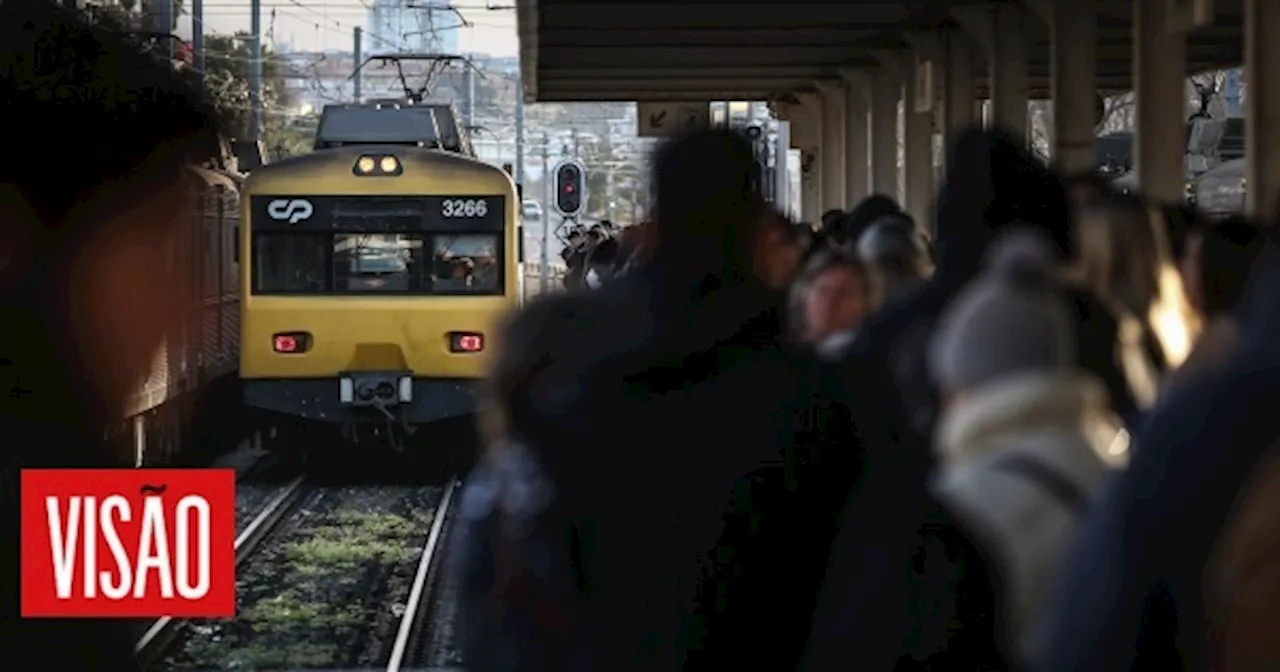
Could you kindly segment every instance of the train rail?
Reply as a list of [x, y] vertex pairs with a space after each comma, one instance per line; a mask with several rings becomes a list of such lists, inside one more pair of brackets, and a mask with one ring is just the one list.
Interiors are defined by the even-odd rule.
[[[306, 490], [304, 477], [299, 476], [286, 485], [266, 505], [247, 527], [235, 539], [235, 554], [237, 567], [245, 562], [289, 515], [302, 500], [302, 494]], [[145, 670], [150, 668], [169, 647], [178, 631], [181, 620], [170, 617], [163, 617], [153, 622], [135, 644], [135, 654]]]
[[458, 480], [450, 479], [442, 495], [421, 554], [413, 583], [386, 668], [387, 672], [400, 672], [414, 668], [415, 659], [431, 640], [433, 624], [431, 620], [431, 602], [435, 593], [431, 586], [445, 554], [447, 531], [451, 515], [450, 506], [458, 488]]

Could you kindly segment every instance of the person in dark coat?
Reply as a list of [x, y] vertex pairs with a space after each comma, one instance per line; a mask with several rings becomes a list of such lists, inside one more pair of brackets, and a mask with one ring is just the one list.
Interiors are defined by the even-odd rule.
[[[859, 443], [867, 458], [842, 515], [840, 533], [833, 544], [830, 571], [815, 620], [810, 654], [819, 670], [829, 661], [856, 660], [867, 669], [894, 669], [895, 664], [953, 670], [988, 669], [1002, 665], [1006, 648], [993, 601], [1000, 586], [983, 551], [924, 490], [933, 461], [929, 448], [938, 411], [938, 391], [924, 367], [926, 349], [938, 319], [953, 297], [979, 272], [987, 245], [1010, 227], [1031, 226], [1047, 234], [1064, 262], [1070, 247], [1070, 213], [1063, 185], [1015, 142], [999, 132], [972, 130], [959, 137], [940, 195], [936, 217], [937, 268], [925, 285], [870, 318], [858, 335], [848, 366]], [[1075, 313], [1081, 366], [1126, 389], [1115, 359], [1117, 328], [1104, 307], [1086, 293], [1074, 291], [1067, 298]], [[898, 621], [884, 617], [905, 604], [919, 613]]]
[[6, 438], [0, 461], [0, 496], [5, 514], [0, 558], [0, 667], [7, 669], [138, 670], [131, 633], [125, 621], [20, 619], [19, 472], [25, 468], [133, 467], [133, 454], [114, 452], [103, 442], [105, 430], [125, 415], [127, 406], [151, 370], [154, 354], [165, 338], [177, 334], [181, 318], [200, 297], [184, 296], [181, 279], [166, 270], [178, 222], [188, 210], [186, 168], [218, 156], [216, 118], [191, 85], [169, 67], [120, 36], [87, 25], [79, 14], [45, 0], [8, 0], [0, 5], [0, 115], [15, 130], [6, 137], [7, 161], [0, 165], [0, 379], [0, 429]]
[[856, 250], [862, 261], [870, 267], [879, 281], [884, 303], [891, 302], [909, 294], [927, 280], [932, 270], [932, 261], [926, 240], [909, 218], [898, 215], [889, 215], [873, 222], [865, 229], [857, 241]]
[[898, 216], [909, 220], [910, 218], [895, 200], [885, 194], [872, 194], [861, 201], [833, 228], [832, 237], [838, 245], [855, 245], [865, 230], [875, 222], [887, 217]]
[[[574, 329], [554, 346], [561, 355], [544, 361], [525, 393], [529, 404], [514, 428], [547, 475], [560, 515], [573, 522], [575, 586], [566, 639], [572, 646], [560, 656], [571, 670], [793, 669], [801, 655], [812, 600], [826, 557], [826, 546], [812, 542], [811, 526], [824, 524], [813, 514], [838, 508], [824, 478], [851, 471], [846, 403], [836, 401], [840, 383], [817, 363], [782, 347], [781, 301], [801, 255], [793, 226], [774, 214], [750, 188], [754, 165], [750, 144], [730, 131], [699, 131], [662, 148], [655, 163], [657, 205], [651, 251], [645, 264], [588, 296], [572, 320]], [[501, 646], [508, 638], [495, 629], [467, 634], [471, 647]], [[548, 669], [527, 660], [497, 669]]]
[[1274, 403], [1280, 396], [1280, 310], [1273, 298], [1280, 289], [1280, 266], [1270, 260], [1243, 312], [1239, 342], [1217, 372], [1171, 391], [1144, 422], [1132, 461], [1090, 520], [1064, 564], [1068, 573], [1056, 592], [1058, 599], [1044, 630], [1033, 669], [1042, 672], [1088, 670], [1133, 670], [1137, 671], [1275, 669], [1274, 620], [1277, 594], [1275, 540], [1280, 531], [1273, 498], [1260, 497], [1280, 487], [1273, 477], [1280, 429]]

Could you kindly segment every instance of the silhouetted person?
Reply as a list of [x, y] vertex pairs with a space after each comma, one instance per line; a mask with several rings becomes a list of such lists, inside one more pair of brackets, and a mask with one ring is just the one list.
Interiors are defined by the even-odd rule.
[[1078, 538], [1076, 548], [1062, 563], [1067, 576], [1056, 592], [1058, 599], [1036, 648], [1036, 672], [1091, 670], [1271, 670], [1280, 663], [1275, 644], [1275, 621], [1280, 603], [1276, 574], [1280, 519], [1275, 494], [1280, 491], [1280, 431], [1275, 401], [1280, 395], [1280, 308], [1274, 298], [1280, 289], [1280, 268], [1273, 258], [1266, 260], [1241, 314], [1240, 334], [1231, 351], [1201, 379], [1173, 387], [1138, 428], [1134, 456]]
[[[794, 227], [776, 215], [751, 187], [755, 166], [750, 143], [726, 131], [699, 131], [662, 147], [654, 162], [657, 208], [648, 262], [588, 295], [591, 307], [573, 318], [574, 328], [557, 346], [561, 358], [545, 358], [516, 431], [539, 458], [569, 519], [576, 520], [577, 590], [569, 626], [571, 670], [705, 669], [792, 669], [801, 655], [813, 595], [825, 564], [827, 543], [813, 544], [811, 531], [831, 526], [812, 513], [835, 510], [835, 502], [822, 498], [823, 475], [848, 473], [847, 463], [826, 464], [822, 458], [844, 459], [849, 438], [828, 437], [838, 410], [821, 405], [823, 377], [816, 361], [804, 360], [784, 347], [779, 311], [801, 255]], [[468, 641], [494, 646], [508, 636], [497, 631], [473, 634]]]
[[894, 216], [908, 217], [895, 200], [885, 194], [874, 194], [865, 198], [846, 215], [838, 224], [834, 232], [834, 237], [839, 245], [856, 244], [864, 231], [875, 222], [885, 217]]
[[25, 467], [132, 466], [131, 456], [112, 453], [102, 441], [109, 422], [124, 416], [126, 402], [150, 372], [153, 353], [191, 303], [181, 293], [180, 275], [190, 271], [180, 263], [168, 271], [174, 226], [188, 205], [184, 165], [217, 155], [214, 119], [170, 65], [146, 55], [117, 36], [86, 26], [71, 12], [43, 0], [6, 0], [0, 7], [0, 116], [11, 130], [6, 139], [6, 161], [0, 163], [0, 349], [5, 389], [0, 398], [0, 429], [5, 436], [1, 490], [5, 516], [0, 637], [0, 654], [9, 669], [136, 670], [131, 638], [123, 626], [93, 621], [19, 620], [18, 529], [18, 469]]
[[891, 214], [878, 220], [868, 227], [857, 241], [857, 252], [862, 261], [869, 266], [876, 277], [882, 293], [882, 301], [887, 303], [907, 295], [923, 283], [932, 271], [932, 263], [926, 241], [909, 219]]

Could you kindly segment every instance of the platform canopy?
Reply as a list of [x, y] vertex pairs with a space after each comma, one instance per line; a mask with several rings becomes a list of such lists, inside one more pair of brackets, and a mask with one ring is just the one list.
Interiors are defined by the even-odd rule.
[[[575, 2], [559, 0], [517, 0], [523, 82], [527, 102], [669, 100], [770, 100], [848, 72], [878, 67], [883, 59], [908, 48], [918, 31], [961, 30], [979, 40], [971, 27], [967, 30], [958, 17], [991, 4], [985, 0], [903, 0], [899, 2], [851, 1], [825, 4], [757, 3], [653, 3]], [[1099, 1], [1098, 86], [1107, 92], [1131, 90], [1133, 0]], [[1188, 44], [1189, 71], [1196, 72], [1242, 62], [1242, 0], [1216, 0], [1214, 24], [1191, 35]], [[1031, 95], [1038, 98], [1049, 97], [1049, 20], [1051, 0], [1027, 0], [1023, 3], [1029, 12]], [[985, 64], [979, 59], [978, 74], [985, 73]]]

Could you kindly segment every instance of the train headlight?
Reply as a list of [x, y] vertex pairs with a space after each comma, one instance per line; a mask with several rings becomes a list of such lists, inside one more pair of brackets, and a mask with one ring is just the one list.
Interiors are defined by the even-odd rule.
[[352, 172], [359, 176], [397, 176], [403, 173], [403, 167], [397, 156], [392, 155], [367, 155], [359, 157]]

